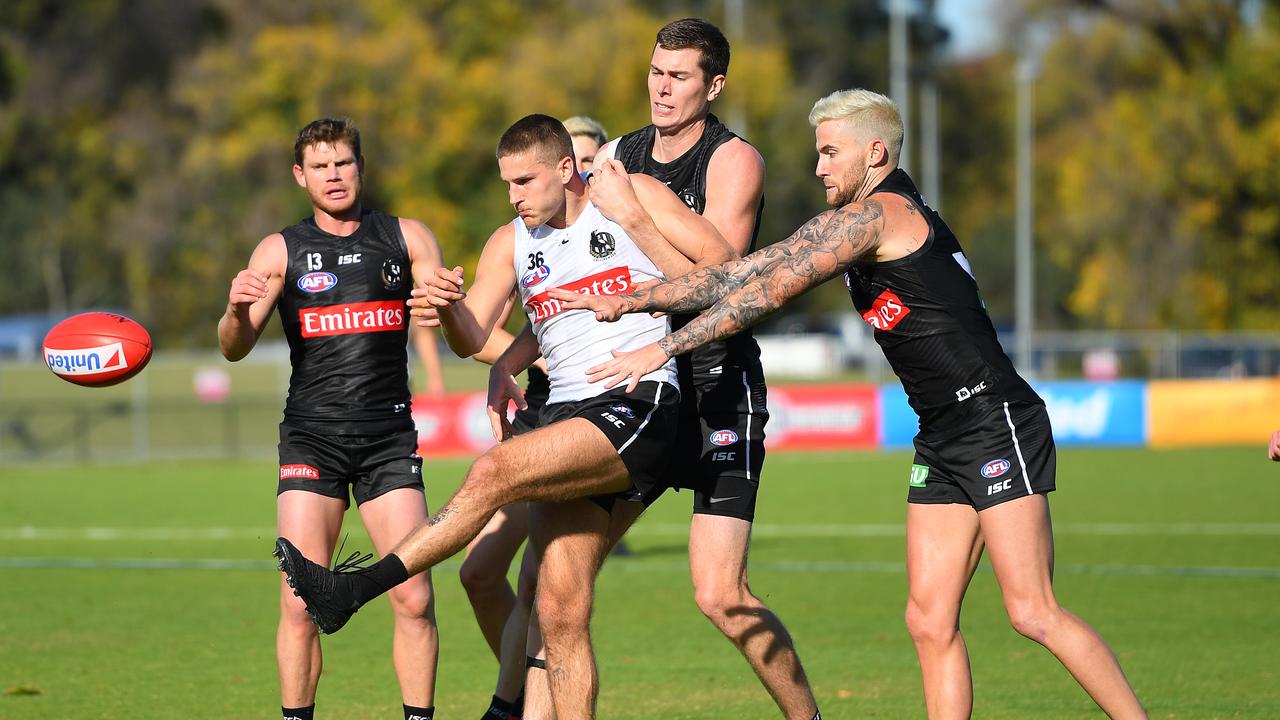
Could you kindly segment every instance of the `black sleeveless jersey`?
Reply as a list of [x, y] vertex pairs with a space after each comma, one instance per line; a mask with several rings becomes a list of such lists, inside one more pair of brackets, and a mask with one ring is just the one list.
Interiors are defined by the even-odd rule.
[[983, 416], [1009, 402], [1043, 404], [1032, 388], [1019, 376], [1000, 345], [967, 260], [957, 239], [936, 211], [926, 205], [909, 176], [898, 168], [871, 192], [899, 194], [915, 205], [929, 225], [929, 235], [921, 248], [898, 260], [852, 266], [844, 275], [854, 307], [874, 329], [874, 336], [904, 387], [910, 404], [920, 418], [921, 437], [944, 439], [958, 435]]
[[319, 228], [311, 217], [282, 230], [288, 257], [283, 293], [277, 306], [290, 349], [292, 372], [284, 415], [286, 421], [334, 434], [380, 434], [411, 429], [407, 350], [408, 314], [406, 304], [412, 285], [408, 252], [397, 218], [367, 210], [362, 214], [360, 227], [349, 237], [334, 236]]
[[[705, 211], [707, 191], [707, 171], [712, 154], [723, 144], [737, 137], [713, 115], [708, 115], [702, 137], [688, 151], [672, 162], [662, 163], [653, 159], [652, 152], [656, 138], [656, 128], [651, 125], [621, 136], [614, 155], [630, 173], [643, 173], [663, 182], [692, 210], [700, 215]], [[689, 353], [695, 383], [716, 381], [724, 364], [746, 366], [758, 364], [760, 351], [750, 329], [728, 339], [712, 343]], [[754, 251], [764, 202], [762, 198], [757, 211], [748, 253]], [[672, 315], [672, 331], [677, 330], [697, 316], [692, 314]]]

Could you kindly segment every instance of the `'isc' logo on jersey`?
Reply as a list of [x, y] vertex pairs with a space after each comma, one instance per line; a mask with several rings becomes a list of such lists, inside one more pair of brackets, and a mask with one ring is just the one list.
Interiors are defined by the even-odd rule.
[[338, 282], [337, 277], [333, 273], [320, 271], [321, 272], [311, 272], [304, 275], [297, 281], [297, 285], [300, 290], [309, 293], [317, 293], [326, 291], [336, 286]]
[[894, 329], [899, 322], [912, 311], [892, 290], [886, 289], [873, 302], [871, 309], [862, 314], [863, 319], [877, 331], [888, 331]]
[[714, 431], [709, 437], [709, 441], [716, 446], [725, 446], [730, 445], [738, 441], [738, 436], [733, 430], [727, 429]]

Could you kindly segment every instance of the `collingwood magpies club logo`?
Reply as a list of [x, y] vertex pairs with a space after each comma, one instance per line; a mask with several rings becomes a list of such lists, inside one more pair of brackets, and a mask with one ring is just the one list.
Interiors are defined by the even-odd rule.
[[394, 290], [400, 287], [402, 280], [402, 269], [400, 263], [394, 260], [389, 259], [384, 261], [381, 270], [381, 279], [384, 285], [387, 290]]
[[591, 256], [596, 259], [605, 259], [615, 254], [616, 248], [615, 238], [609, 233], [602, 231], [596, 231], [591, 234], [589, 248]]

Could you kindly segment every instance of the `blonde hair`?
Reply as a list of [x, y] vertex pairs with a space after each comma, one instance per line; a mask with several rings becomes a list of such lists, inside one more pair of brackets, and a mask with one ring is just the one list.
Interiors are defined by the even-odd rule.
[[895, 103], [889, 97], [864, 89], [851, 89], [834, 92], [818, 100], [814, 105], [809, 115], [809, 122], [814, 128], [824, 121], [844, 120], [865, 136], [865, 140], [879, 139], [886, 143], [894, 162], [898, 160], [903, 142], [904, 132], [901, 116]]
[[596, 141], [598, 145], [604, 145], [608, 139], [606, 130], [599, 122], [587, 116], [574, 116], [564, 120], [564, 125], [571, 137], [576, 136], [585, 136], [590, 137]]

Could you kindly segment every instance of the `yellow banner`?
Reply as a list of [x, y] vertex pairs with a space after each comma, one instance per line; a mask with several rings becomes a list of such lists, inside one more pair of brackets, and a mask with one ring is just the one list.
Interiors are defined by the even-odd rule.
[[1264, 449], [1274, 429], [1280, 429], [1280, 379], [1264, 379], [1151, 381], [1148, 388], [1148, 440], [1151, 447], [1166, 447], [1196, 445], [1255, 445]]

